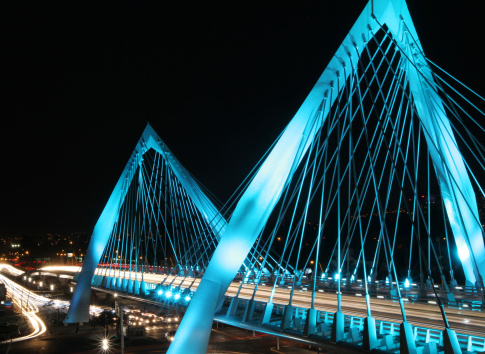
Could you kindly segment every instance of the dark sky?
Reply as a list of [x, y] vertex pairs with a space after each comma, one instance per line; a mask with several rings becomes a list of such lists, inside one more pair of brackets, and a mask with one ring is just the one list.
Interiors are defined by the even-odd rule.
[[[79, 2], [75, 5], [15, 2], [2, 2], [2, 92], [0, 142], [3, 153], [2, 181], [0, 191], [0, 235], [49, 232], [91, 231], [134, 147], [148, 121], [189, 171], [222, 200], [228, 198], [293, 116], [365, 5], [367, 1], [228, 1], [223, 5], [212, 2], [175, 1], [170, 5], [124, 5], [115, 2], [101, 7]], [[467, 1], [409, 0], [408, 4], [426, 55], [483, 95], [485, 91], [484, 79], [483, 18], [485, 2]]]

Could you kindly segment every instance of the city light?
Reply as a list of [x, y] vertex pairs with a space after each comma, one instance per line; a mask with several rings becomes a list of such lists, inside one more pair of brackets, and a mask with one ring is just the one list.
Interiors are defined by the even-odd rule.
[[172, 296], [172, 292], [171, 291], [167, 291], [165, 294], [166, 298], [170, 298]]
[[163, 291], [162, 290], [158, 290], [158, 294], [160, 297], [163, 293]]
[[102, 349], [106, 351], [110, 348], [109, 347], [108, 338], [107, 340], [106, 338], [102, 340]]
[[406, 278], [404, 283], [404, 287], [407, 288], [409, 288], [410, 284], [410, 280], [407, 278]]
[[189, 302], [191, 299], [191, 298], [188, 294], [185, 298], [185, 301]]
[[174, 295], [175, 300], [178, 300], [180, 297], [180, 293], [179, 295], [178, 293]]

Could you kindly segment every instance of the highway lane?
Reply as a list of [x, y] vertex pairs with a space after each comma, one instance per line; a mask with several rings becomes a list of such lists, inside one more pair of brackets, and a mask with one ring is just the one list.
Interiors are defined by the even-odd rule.
[[[445, 310], [450, 327], [459, 333], [477, 336], [485, 337], [485, 311], [447, 306]], [[409, 302], [404, 296], [407, 292], [403, 291], [405, 302], [405, 312], [408, 322], [415, 326], [444, 330], [444, 324], [440, 309], [436, 303]], [[370, 297], [372, 316], [378, 320], [397, 323], [401, 323], [403, 319], [399, 303], [395, 301]], [[182, 289], [188, 288], [195, 291], [201, 280], [197, 278], [174, 276], [168, 276], [161, 274], [143, 273], [144, 282], [155, 284], [163, 283], [164, 286], [180, 287]], [[365, 297], [362, 290], [361, 296], [342, 294], [342, 311], [347, 315], [362, 317], [367, 317]], [[315, 309], [322, 311], [333, 312], [337, 311], [337, 296], [336, 291], [321, 291], [315, 293]], [[293, 297], [293, 305], [305, 309], [310, 307], [312, 292], [295, 289]], [[291, 289], [277, 287], [273, 299], [273, 304], [288, 305]], [[260, 284], [254, 300], [265, 302], [269, 301], [272, 286]], [[243, 299], [250, 299], [254, 291], [254, 284], [242, 284], [239, 296]], [[233, 297], [236, 295], [241, 284], [240, 282], [232, 282], [225, 295]], [[125, 272], [126, 278], [142, 280], [141, 272]], [[124, 273], [117, 271], [111, 275], [123, 277]], [[105, 270], [98, 269], [96, 274], [105, 275]]]
[[27, 340], [41, 335], [46, 332], [46, 324], [36, 315], [39, 311], [38, 305], [42, 303], [42, 299], [33, 293], [2, 275], [0, 275], [0, 281], [6, 285], [7, 290], [7, 294], [21, 311], [30, 323], [33, 329], [31, 333], [25, 336], [10, 339], [4, 342], [17, 342]]
[[[37, 337], [45, 333], [47, 329], [45, 324], [38, 314], [40, 311], [40, 307], [46, 306], [66, 312], [69, 306], [69, 301], [65, 300], [54, 300], [39, 295], [31, 291], [6, 277], [0, 274], [0, 281], [6, 285], [7, 292], [7, 296], [10, 297], [17, 307], [30, 323], [33, 329], [33, 331], [27, 335], [6, 341], [7, 342], [19, 342]], [[94, 306], [90, 306], [90, 314], [98, 313], [102, 311], [101, 307]]]
[[[446, 313], [450, 326], [460, 333], [478, 336], [485, 336], [485, 312], [473, 309], [446, 307]], [[437, 305], [433, 303], [422, 303], [405, 301], [405, 310], [407, 321], [416, 326], [441, 330], [444, 328], [442, 316]], [[180, 287], [182, 289], [189, 288], [195, 292], [200, 282], [200, 278], [173, 276], [158, 274], [136, 272], [112, 271], [110, 275], [118, 277], [141, 281], [143, 279], [146, 283], [158, 284], [163, 283], [164, 286]], [[370, 299], [372, 316], [378, 320], [398, 323], [402, 322], [403, 317], [399, 305], [396, 301], [380, 299], [373, 297]], [[362, 291], [361, 296], [342, 294], [342, 311], [347, 315], [362, 317], [367, 317], [365, 298]], [[315, 308], [320, 311], [335, 312], [337, 308], [337, 300], [336, 291], [322, 291], [315, 293]], [[294, 290], [293, 305], [302, 308], [309, 308], [311, 301], [311, 291]], [[272, 303], [282, 305], [288, 304], [291, 289], [277, 287]], [[255, 300], [265, 302], [269, 299], [272, 286], [259, 285]], [[254, 284], [244, 284], [239, 295], [241, 299], [251, 299], [253, 292]], [[226, 293], [227, 296], [235, 296], [241, 283], [233, 282]], [[74, 272], [79, 271], [79, 267], [65, 267], [49, 267], [42, 270], [58, 270]], [[109, 275], [106, 269], [98, 268], [94, 274]]]

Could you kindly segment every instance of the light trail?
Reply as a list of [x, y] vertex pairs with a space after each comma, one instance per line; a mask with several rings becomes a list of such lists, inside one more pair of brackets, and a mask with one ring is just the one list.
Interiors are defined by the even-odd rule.
[[[15, 338], [4, 341], [0, 343], [18, 342], [28, 340], [39, 336], [43, 334], [47, 331], [47, 327], [41, 318], [37, 315], [39, 312], [39, 307], [49, 306], [67, 311], [69, 305], [69, 301], [63, 300], [54, 300], [39, 295], [18, 284], [6, 277], [0, 274], [0, 282], [4, 283], [7, 290], [7, 294], [20, 309], [22, 313], [27, 319], [33, 328], [33, 332], [25, 336]], [[95, 306], [90, 306], [90, 314], [98, 313], [102, 311], [102, 309]]]
[[[485, 328], [485, 312], [476, 309], [453, 306], [448, 306], [446, 311], [451, 327], [463, 334], [483, 336], [483, 328]], [[409, 322], [416, 326], [437, 329], [443, 329], [443, 323], [439, 308], [435, 303], [426, 303], [410, 302], [405, 300], [406, 314]], [[161, 284], [175, 288], [196, 290], [200, 282], [200, 278], [186, 277], [175, 275], [170, 275], [147, 273], [143, 273], [144, 282], [155, 284]], [[402, 319], [399, 304], [395, 301], [376, 298], [370, 298], [373, 317], [379, 320], [400, 323]], [[342, 294], [343, 302], [342, 308], [346, 314], [363, 318], [367, 315], [366, 311], [365, 296]], [[320, 311], [335, 312], [337, 308], [336, 290], [325, 290], [315, 294], [315, 308]], [[294, 290], [293, 305], [302, 308], [309, 308], [311, 291]], [[291, 289], [277, 287], [272, 303], [280, 305], [288, 305]], [[122, 278], [126, 275], [126, 279], [142, 281], [142, 273], [138, 272], [119, 270], [111, 270], [111, 276]], [[263, 302], [268, 302], [272, 286], [260, 285], [254, 299]], [[254, 284], [247, 283], [242, 286], [239, 297], [243, 299], [251, 299], [254, 288]], [[76, 272], [80, 267], [74, 266], [66, 266], [58, 267], [54, 266], [44, 270]], [[241, 282], [234, 281], [227, 290], [226, 296], [235, 297]], [[97, 268], [94, 274], [108, 276], [109, 270], [102, 268]]]
[[8, 264], [0, 264], [0, 272], [5, 272], [15, 276], [18, 276], [24, 274], [25, 272], [14, 267]]
[[[456, 306], [448, 306], [446, 310], [448, 320], [452, 328], [462, 334], [484, 337], [485, 319], [485, 312], [470, 308], [464, 308]], [[442, 330], [444, 327], [439, 307], [433, 303], [422, 303], [405, 301], [405, 308], [408, 322], [415, 326]], [[398, 302], [391, 300], [380, 299], [371, 297], [372, 314], [375, 319], [387, 322], [399, 323], [403, 320]], [[143, 273], [144, 282], [155, 284], [161, 284], [175, 288], [196, 290], [200, 282], [200, 278], [184, 277], [173, 275], [168, 276], [161, 274]], [[342, 308], [345, 314], [365, 318], [367, 315], [365, 297], [346, 294], [342, 294]], [[315, 293], [315, 309], [328, 312], [335, 312], [337, 308], [337, 301], [336, 290], [327, 290]], [[295, 290], [292, 304], [297, 307], [306, 309], [310, 307], [312, 291]], [[277, 287], [273, 300], [273, 304], [288, 305], [291, 289]], [[255, 297], [255, 301], [268, 302], [272, 286], [259, 285]], [[242, 287], [238, 297], [242, 299], [251, 299], [254, 289], [254, 284], [246, 283]], [[232, 297], [236, 295], [241, 283], [235, 280], [229, 287], [225, 295]], [[126, 271], [126, 279], [142, 281], [142, 273]], [[97, 268], [94, 274], [107, 275], [105, 269]], [[112, 275], [123, 278], [123, 271], [116, 270]]]
[[[22, 313], [30, 323], [33, 328], [33, 332], [25, 336], [15, 338], [4, 341], [0, 343], [18, 342], [34, 338], [41, 335], [46, 332], [47, 329], [44, 322], [36, 315], [39, 311], [38, 304], [45, 304], [42, 299], [49, 300], [39, 296], [36, 294], [19, 285], [2, 275], [0, 275], [0, 281], [5, 284], [8, 296], [12, 298], [16, 305], [21, 309]], [[27, 301], [24, 303], [24, 297], [27, 293]]]

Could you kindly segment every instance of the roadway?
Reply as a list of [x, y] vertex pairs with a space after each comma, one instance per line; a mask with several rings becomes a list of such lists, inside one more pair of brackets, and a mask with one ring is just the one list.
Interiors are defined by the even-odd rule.
[[[481, 309], [446, 306], [445, 311], [451, 328], [462, 334], [485, 337], [485, 313]], [[405, 313], [408, 321], [414, 326], [443, 330], [444, 326], [442, 316], [439, 308], [435, 301], [421, 302], [410, 302], [405, 297]], [[399, 302], [371, 297], [371, 315], [378, 320], [400, 324], [403, 320]], [[163, 283], [164, 286], [179, 287], [183, 289], [189, 288], [195, 292], [200, 282], [200, 278], [192, 278], [159, 274], [143, 273], [144, 282], [155, 284]], [[365, 297], [362, 293], [351, 294], [342, 294], [342, 310], [345, 314], [360, 317], [367, 317]], [[328, 312], [337, 312], [337, 296], [336, 291], [319, 290], [315, 295], [315, 309]], [[312, 292], [295, 289], [293, 297], [293, 306], [306, 309], [310, 307]], [[273, 299], [273, 304], [288, 305], [291, 289], [277, 287]], [[268, 302], [273, 287], [260, 284], [255, 297], [255, 301]], [[242, 287], [238, 297], [244, 299], [251, 299], [254, 291], [255, 284], [245, 283]], [[233, 282], [226, 292], [226, 296], [234, 297], [237, 293], [241, 283]], [[131, 272], [131, 279], [141, 281], [142, 273]], [[97, 269], [96, 274], [102, 275], [105, 270]], [[123, 277], [123, 271], [119, 275], [117, 270], [116, 275]], [[406, 296], [405, 289], [402, 296]], [[125, 272], [129, 276], [130, 272]]]

